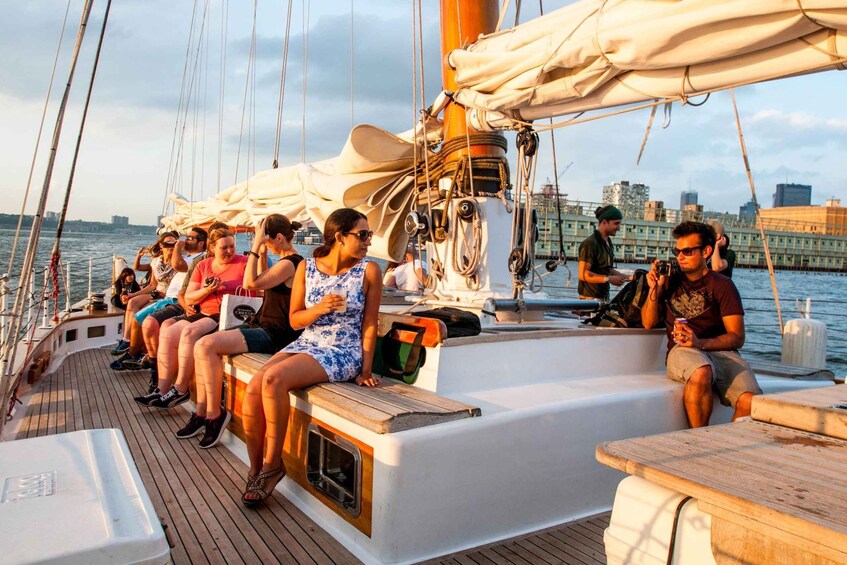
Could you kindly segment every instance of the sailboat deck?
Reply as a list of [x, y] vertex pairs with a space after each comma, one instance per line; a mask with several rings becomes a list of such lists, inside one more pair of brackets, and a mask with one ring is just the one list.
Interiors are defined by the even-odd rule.
[[[111, 357], [106, 349], [92, 349], [71, 355], [56, 372], [43, 378], [33, 392], [33, 397], [18, 433], [19, 439], [87, 429], [118, 428], [123, 431], [141, 477], [172, 544], [173, 563], [359, 563], [358, 559], [280, 494], [276, 493], [258, 511], [245, 508], [240, 502], [247, 466], [225, 447], [202, 451], [194, 440], [178, 440], [174, 434], [186, 421], [185, 410], [155, 411], [138, 406], [130, 399], [146, 388], [147, 371], [114, 372], [107, 368]], [[430, 563], [514, 563], [605, 563], [602, 536], [610, 515], [606, 513], [585, 520], [437, 559]]]

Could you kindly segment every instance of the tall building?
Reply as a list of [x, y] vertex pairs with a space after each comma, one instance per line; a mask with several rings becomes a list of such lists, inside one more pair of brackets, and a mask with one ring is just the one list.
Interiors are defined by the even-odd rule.
[[111, 225], [128, 226], [129, 224], [129, 218], [125, 216], [112, 215], [111, 220]]
[[773, 196], [773, 207], [776, 208], [790, 206], [807, 206], [811, 205], [811, 196], [812, 186], [790, 183], [781, 183], [776, 185], [776, 191]]
[[756, 212], [754, 201], [751, 199], [746, 203], [739, 208], [739, 218], [749, 220], [755, 218]]
[[688, 205], [698, 205], [698, 194], [696, 191], [692, 191], [681, 191], [680, 204], [679, 209], [682, 210]]
[[611, 204], [621, 209], [625, 215], [641, 212], [644, 208], [645, 204], [649, 199], [649, 187], [641, 183], [635, 183], [631, 184], [624, 180], [603, 187], [602, 198], [602, 203], [605, 205]]
[[667, 216], [663, 201], [646, 201], [644, 209], [644, 220], [654, 222], [663, 222], [667, 221]]

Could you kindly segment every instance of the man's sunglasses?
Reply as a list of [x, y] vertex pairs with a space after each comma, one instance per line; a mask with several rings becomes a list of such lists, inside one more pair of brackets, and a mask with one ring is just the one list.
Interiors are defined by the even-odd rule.
[[674, 256], [678, 256], [680, 253], [687, 257], [692, 256], [697, 250], [701, 250], [703, 246], [695, 246], [693, 247], [689, 247], [681, 249], [675, 247], [671, 250]]
[[363, 242], [370, 240], [373, 236], [374, 232], [370, 230], [361, 230], [354, 232], [345, 232], [345, 235], [352, 235], [356, 237]]

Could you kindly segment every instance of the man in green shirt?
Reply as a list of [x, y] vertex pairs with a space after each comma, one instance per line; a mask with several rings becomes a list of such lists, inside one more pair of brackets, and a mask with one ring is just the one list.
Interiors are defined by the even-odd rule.
[[610, 205], [597, 208], [595, 215], [598, 221], [598, 225], [594, 233], [582, 242], [579, 249], [578, 292], [580, 298], [609, 300], [610, 284], [620, 286], [630, 278], [614, 269], [614, 249], [610, 237], [614, 236], [619, 230], [622, 222], [622, 214], [618, 208]]

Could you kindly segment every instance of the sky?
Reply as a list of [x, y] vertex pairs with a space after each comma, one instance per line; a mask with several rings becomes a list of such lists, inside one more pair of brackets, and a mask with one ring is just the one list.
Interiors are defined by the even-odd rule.
[[[254, 3], [223, 0], [123, 0], [113, 3], [74, 180], [68, 218], [109, 222], [111, 215], [128, 215], [132, 224], [152, 224], [163, 211], [169, 189], [198, 201], [258, 171], [272, 168], [287, 2], [283, 0], [257, 0], [255, 70], [248, 73]], [[412, 3], [398, 0], [294, 0], [280, 138], [280, 166], [337, 156], [353, 123], [370, 123], [396, 133], [411, 128], [418, 107], [429, 105], [441, 88], [437, 1], [423, 0], [425, 97], [423, 103], [412, 76]], [[659, 112], [640, 164], [635, 165], [650, 111], [643, 110], [556, 131], [558, 172], [553, 171], [549, 134], [542, 135], [537, 182], [560, 175], [560, 190], [574, 200], [599, 201], [603, 185], [622, 180], [648, 184], [651, 198], [677, 208], [681, 190], [696, 190], [705, 209], [734, 212], [751, 197], [728, 93], [716, 93], [701, 107], [674, 105], [669, 126], [663, 129]], [[34, 152], [38, 149], [26, 212], [34, 212], [45, 176], [53, 127], [68, 75], [72, 49], [84, 2], [44, 0], [22, 2], [4, 1], [0, 38], [0, 213], [19, 214], [23, 203]], [[740, 88], [736, 96], [760, 206], [770, 207], [777, 182], [811, 183], [813, 205], [835, 196], [847, 204], [847, 109], [843, 103], [847, 73], [833, 71]], [[95, 2], [75, 75], [47, 202], [47, 211], [60, 211], [106, 1]], [[61, 47], [40, 143], [36, 143], [60, 37]], [[185, 67], [195, 71], [186, 110], [180, 96]], [[544, 2], [545, 13], [571, 2]], [[181, 147], [178, 165], [172, 165], [174, 146]], [[521, 20], [537, 15], [525, 7]]]

